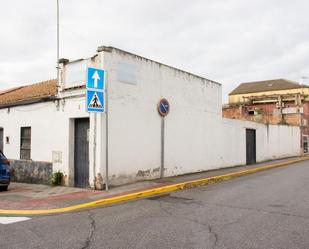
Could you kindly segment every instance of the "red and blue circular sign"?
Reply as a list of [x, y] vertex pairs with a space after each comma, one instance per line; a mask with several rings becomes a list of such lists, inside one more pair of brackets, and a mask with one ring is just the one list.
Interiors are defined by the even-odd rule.
[[158, 106], [158, 111], [160, 115], [164, 117], [165, 116], [169, 113], [170, 109], [170, 105], [167, 99], [163, 98], [159, 101]]

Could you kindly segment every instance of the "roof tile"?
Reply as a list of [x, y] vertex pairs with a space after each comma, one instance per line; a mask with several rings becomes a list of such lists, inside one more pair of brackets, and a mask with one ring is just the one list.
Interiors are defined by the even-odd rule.
[[21, 102], [38, 99], [52, 97], [57, 95], [57, 80], [53, 79], [54, 80], [49, 80], [30, 85], [14, 88], [0, 92], [0, 106], [2, 105], [17, 104]]
[[258, 81], [254, 82], [242, 83], [229, 94], [230, 95], [242, 94], [260, 92], [272, 91], [281, 90], [295, 89], [305, 87], [309, 87], [307, 86], [303, 86], [296, 82], [284, 79], [276, 79], [274, 80]]

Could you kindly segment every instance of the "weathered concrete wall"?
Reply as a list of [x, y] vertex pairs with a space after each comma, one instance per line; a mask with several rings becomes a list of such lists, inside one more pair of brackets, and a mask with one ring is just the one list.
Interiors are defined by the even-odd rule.
[[236, 165], [242, 165], [246, 164], [246, 129], [252, 129], [256, 130], [256, 160], [259, 162], [275, 159], [296, 156], [300, 156], [300, 128], [296, 126], [280, 125], [268, 125], [247, 121], [228, 119], [223, 118], [221, 130], [221, 165], [218, 167], [226, 167]]
[[[272, 159], [299, 155], [299, 127], [269, 126], [252, 122], [227, 120], [222, 119], [221, 85], [154, 62], [137, 56], [116, 50], [104, 53], [102, 66], [108, 71], [109, 99], [109, 182], [116, 185], [140, 180], [156, 178], [160, 176], [161, 142], [161, 118], [156, 111], [156, 104], [162, 96], [170, 101], [171, 111], [165, 119], [165, 165], [164, 176], [172, 176], [237, 165], [246, 163], [245, 132], [247, 127], [257, 130], [257, 162]], [[105, 148], [102, 147], [99, 155], [105, 155]], [[105, 130], [104, 121], [101, 129]], [[106, 166], [103, 160], [102, 165]], [[106, 118], [102, 114], [102, 119]]]
[[160, 177], [161, 153], [161, 118], [157, 111], [157, 102], [163, 97], [169, 100], [171, 107], [170, 113], [165, 119], [165, 177], [231, 166], [245, 163], [245, 127], [257, 129], [257, 161], [289, 156], [299, 155], [299, 129], [279, 126], [274, 127], [250, 122], [222, 119], [221, 100], [221, 85], [217, 83], [135, 55], [112, 49], [108, 51], [99, 52], [98, 56], [82, 61], [81, 65], [75, 64], [72, 68], [61, 65], [59, 100], [43, 103], [0, 109], [0, 127], [4, 127], [4, 137], [9, 136], [9, 142], [4, 145], [4, 152], [10, 159], [19, 159], [20, 143], [20, 126], [31, 126], [31, 160], [36, 161], [45, 161], [53, 164], [53, 170], [63, 172], [69, 185], [74, 185], [74, 118], [90, 117], [89, 146], [89, 183], [93, 186], [94, 176], [105, 176], [106, 160], [106, 114], [96, 114], [96, 134], [94, 134], [95, 115], [85, 112], [85, 91], [83, 77], [87, 66], [103, 68], [107, 71], [109, 115], [108, 145], [109, 165], [109, 178], [112, 185], [124, 184], [141, 180]]
[[[82, 96], [60, 101], [48, 102], [2, 109], [0, 109], [0, 125], [3, 129], [4, 134], [4, 138], [8, 137], [9, 141], [4, 143], [4, 153], [8, 158], [18, 160], [20, 159], [20, 133], [21, 127], [31, 126], [31, 160], [36, 161], [40, 161], [53, 163], [53, 169], [56, 171], [61, 170], [64, 174], [68, 184], [74, 185], [74, 162], [72, 158], [74, 158], [74, 118], [80, 118], [89, 117], [89, 115], [85, 110], [84, 96]], [[77, 94], [84, 93], [84, 90], [78, 90]], [[57, 158], [54, 157], [57, 153]]]
[[46, 162], [33, 161], [23, 160], [10, 160], [12, 169], [12, 181], [19, 182], [29, 183], [42, 184], [49, 184], [49, 181], [52, 175], [53, 167], [52, 168], [52, 163]]
[[[161, 118], [157, 110], [157, 105], [160, 99], [164, 97], [170, 102], [171, 110], [169, 114], [165, 119], [165, 176], [186, 173], [209, 169], [217, 159], [217, 155], [210, 150], [219, 150], [215, 139], [209, 139], [216, 128], [221, 124], [221, 85], [217, 83], [147, 59], [117, 50], [112, 51], [104, 53], [104, 67], [108, 71], [109, 101], [109, 173], [110, 183], [116, 185], [140, 180], [158, 178], [160, 174], [161, 156]], [[105, 155], [105, 146], [97, 155]], [[102, 129], [105, 130], [104, 123]], [[105, 161], [101, 164], [105, 166]]]

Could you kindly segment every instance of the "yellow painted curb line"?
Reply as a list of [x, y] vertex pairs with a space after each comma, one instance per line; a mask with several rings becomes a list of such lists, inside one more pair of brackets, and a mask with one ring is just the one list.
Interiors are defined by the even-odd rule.
[[151, 196], [167, 193], [179, 190], [186, 189], [218, 182], [241, 176], [263, 171], [270, 169], [308, 160], [309, 160], [309, 157], [304, 157], [299, 159], [282, 162], [277, 163], [255, 168], [250, 169], [242, 171], [230, 173], [222, 175], [201, 179], [184, 182], [170, 185], [137, 192], [108, 198], [86, 203], [76, 205], [62, 208], [51, 209], [41, 210], [10, 210], [0, 209], [0, 214], [11, 215], [34, 215], [45, 214], [60, 213], [78, 210], [81, 209], [94, 207], [117, 203], [123, 202], [125, 201], [134, 200]]

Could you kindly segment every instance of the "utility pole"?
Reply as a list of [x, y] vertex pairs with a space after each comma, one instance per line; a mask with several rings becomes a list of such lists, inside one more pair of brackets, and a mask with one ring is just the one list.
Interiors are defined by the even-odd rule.
[[56, 66], [57, 70], [57, 84], [59, 87], [59, 68], [60, 70], [59, 65], [59, 0], [56, 0], [57, 6], [57, 68]]

